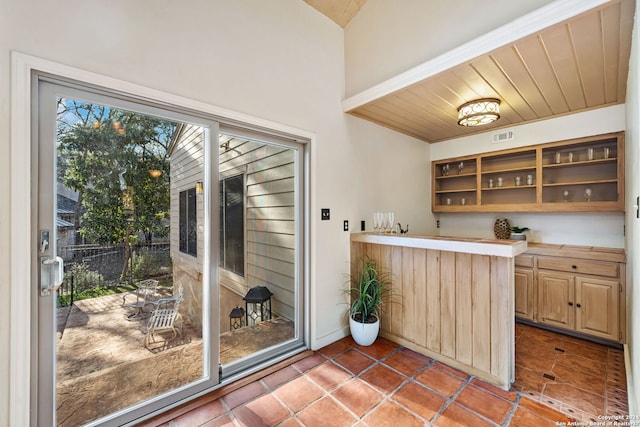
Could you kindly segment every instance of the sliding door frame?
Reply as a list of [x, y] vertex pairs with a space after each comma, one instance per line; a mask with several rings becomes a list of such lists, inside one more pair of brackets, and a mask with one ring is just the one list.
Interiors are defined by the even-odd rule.
[[[31, 168], [32, 107], [32, 84], [34, 73], [49, 74], [63, 79], [72, 80], [126, 94], [131, 97], [163, 105], [169, 105], [211, 120], [290, 138], [304, 145], [304, 218], [301, 225], [304, 230], [301, 272], [303, 301], [301, 305], [304, 322], [301, 328], [303, 347], [281, 355], [267, 364], [275, 363], [309, 347], [311, 330], [309, 309], [310, 275], [309, 243], [310, 233], [310, 201], [309, 197], [310, 179], [309, 169], [311, 145], [316, 138], [313, 133], [267, 120], [225, 109], [165, 92], [25, 54], [11, 51], [11, 160], [10, 207], [11, 219], [10, 248], [11, 252], [10, 281], [10, 295], [9, 404], [9, 425], [36, 425], [35, 415], [31, 414], [31, 358], [37, 357], [37, 350], [32, 340], [32, 285], [34, 278], [31, 264], [33, 235], [32, 228], [32, 201], [30, 196], [32, 187]], [[268, 365], [264, 364], [243, 372], [242, 376], [248, 375]], [[239, 378], [239, 374], [221, 381], [217, 388]], [[205, 394], [212, 390], [206, 390], [190, 398]], [[162, 408], [163, 411], [184, 402]], [[152, 413], [139, 420], [158, 414]]]

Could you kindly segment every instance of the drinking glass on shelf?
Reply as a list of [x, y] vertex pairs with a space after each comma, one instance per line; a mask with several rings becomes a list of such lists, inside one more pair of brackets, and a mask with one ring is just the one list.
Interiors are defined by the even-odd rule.
[[590, 202], [592, 194], [592, 190], [590, 188], [586, 188], [585, 191], [585, 198], [587, 202]]
[[588, 160], [593, 160], [594, 158], [594, 149], [592, 148], [588, 148], [587, 152], [587, 156]]
[[569, 191], [568, 190], [564, 190], [563, 192], [564, 202], [568, 202]]
[[555, 155], [555, 163], [557, 164], [561, 163], [561, 154], [560, 152], [556, 152]]
[[502, 187], [503, 185], [503, 179], [504, 178], [500, 177], [498, 179], [497, 185], [498, 187]]
[[574, 161], [574, 154], [575, 153], [571, 152], [569, 153], [568, 154], [568, 162], [571, 163]]
[[446, 164], [442, 166], [442, 176], [448, 176], [449, 170], [449, 164]]
[[458, 166], [458, 173], [461, 174], [463, 173], [464, 163], [462, 162], [460, 162]]
[[389, 230], [389, 232], [393, 233], [395, 222], [395, 215], [393, 212], [389, 212], [387, 215]]
[[451, 205], [451, 198], [446, 198], [446, 205]]
[[461, 205], [465, 205], [466, 204], [466, 200], [463, 196], [463, 198], [461, 198]]
[[515, 186], [520, 186], [521, 182], [521, 180], [520, 176], [516, 176], [514, 180]]
[[494, 184], [493, 179], [489, 179], [488, 183], [488, 187], [491, 188], [495, 187], [494, 186]]
[[604, 147], [603, 152], [603, 157], [604, 159], [608, 159], [610, 154], [610, 148], [608, 147]]
[[532, 175], [528, 175], [527, 178], [527, 185], [532, 185], [533, 183], [533, 177]]

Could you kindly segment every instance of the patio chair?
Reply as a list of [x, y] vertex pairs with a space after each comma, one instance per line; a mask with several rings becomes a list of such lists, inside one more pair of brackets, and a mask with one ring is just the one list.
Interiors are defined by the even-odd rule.
[[122, 306], [135, 308], [135, 311], [126, 317], [129, 319], [143, 314], [144, 305], [153, 304], [156, 298], [156, 294], [158, 285], [158, 280], [151, 279], [147, 279], [138, 282], [136, 289], [123, 295], [123, 301]]
[[172, 334], [170, 338], [164, 341], [168, 342], [174, 339], [179, 335], [182, 335], [182, 319], [179, 310], [183, 295], [183, 289], [182, 287], [171, 297], [159, 299], [151, 303], [156, 307], [152, 313], [147, 325], [147, 333], [145, 339], [145, 347], [149, 348], [150, 343], [156, 342], [154, 335], [159, 333], [168, 332]]

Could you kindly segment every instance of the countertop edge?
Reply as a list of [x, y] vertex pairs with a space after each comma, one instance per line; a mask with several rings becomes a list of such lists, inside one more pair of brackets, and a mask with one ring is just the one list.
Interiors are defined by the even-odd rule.
[[527, 251], [527, 241], [507, 240], [482, 239], [428, 236], [408, 235], [365, 233], [351, 233], [351, 242], [359, 242], [386, 245], [428, 249], [484, 255], [512, 258]]

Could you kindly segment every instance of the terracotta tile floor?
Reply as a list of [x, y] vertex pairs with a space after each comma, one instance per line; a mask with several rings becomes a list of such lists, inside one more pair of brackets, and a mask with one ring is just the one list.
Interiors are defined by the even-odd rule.
[[[359, 347], [348, 337], [326, 347], [306, 358], [190, 412], [176, 417], [164, 425], [171, 426], [300, 426], [440, 426], [513, 426], [534, 427], [557, 426], [570, 421], [588, 420], [594, 416], [627, 412], [623, 356], [621, 351], [523, 325], [517, 325], [517, 378], [512, 391], [507, 392], [382, 338], [369, 347]], [[555, 377], [555, 381], [544, 377], [544, 373]]]
[[576, 338], [522, 324], [516, 324], [516, 380], [511, 389], [519, 391], [524, 395], [556, 409], [580, 421], [598, 421], [598, 415], [628, 415], [625, 368], [623, 351]]

